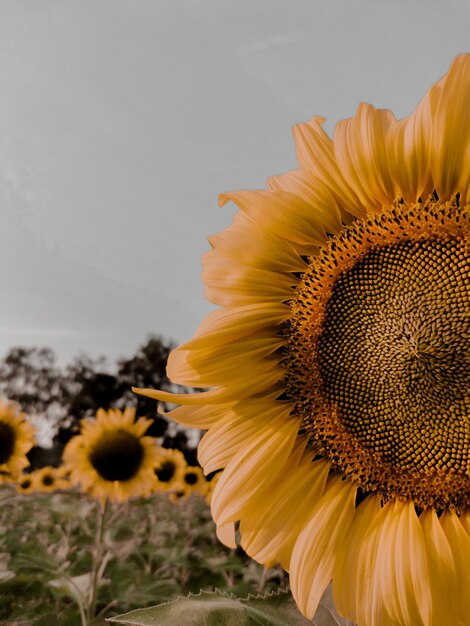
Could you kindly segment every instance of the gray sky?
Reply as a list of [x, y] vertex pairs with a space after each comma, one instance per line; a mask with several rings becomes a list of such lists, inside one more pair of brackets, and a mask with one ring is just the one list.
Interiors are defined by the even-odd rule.
[[261, 188], [268, 176], [296, 167], [291, 126], [318, 113], [327, 117], [330, 132], [336, 121], [353, 114], [360, 100], [393, 110], [398, 118], [410, 113], [431, 83], [445, 73], [454, 55], [468, 48], [470, 19], [469, 0], [131, 0], [2, 0], [0, 7], [0, 262], [1, 266], [0, 355], [13, 345], [51, 345], [64, 363], [80, 351], [114, 358], [132, 355], [149, 332], [159, 333], [178, 342], [188, 339], [212, 305], [204, 301], [200, 257], [208, 247], [206, 237], [228, 225], [235, 207], [217, 208], [217, 193], [240, 188]]

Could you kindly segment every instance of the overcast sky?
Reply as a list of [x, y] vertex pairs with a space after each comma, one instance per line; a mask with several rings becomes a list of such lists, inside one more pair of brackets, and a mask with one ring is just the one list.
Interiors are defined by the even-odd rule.
[[470, 3], [466, 0], [153, 0], [2, 0], [0, 7], [0, 270], [0, 357], [13, 345], [51, 346], [64, 364], [81, 351], [114, 359], [132, 355], [150, 332], [180, 342], [189, 338], [211, 306], [203, 298], [200, 257], [208, 247], [206, 237], [229, 225], [234, 206], [218, 209], [217, 194], [226, 190], [263, 187], [266, 177], [296, 167], [291, 126], [316, 114], [327, 116], [329, 132], [337, 121], [353, 114], [360, 100], [393, 110], [398, 118], [410, 113], [430, 85], [445, 73], [454, 55], [469, 49]]

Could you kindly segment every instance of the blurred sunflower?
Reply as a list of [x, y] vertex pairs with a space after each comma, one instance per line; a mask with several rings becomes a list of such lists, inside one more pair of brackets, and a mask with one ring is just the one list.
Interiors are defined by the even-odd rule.
[[157, 461], [154, 467], [155, 479], [156, 477], [155, 489], [161, 491], [167, 491], [173, 489], [175, 484], [180, 483], [183, 477], [186, 466], [184, 455], [180, 450], [174, 449], [159, 448]]
[[205, 495], [207, 490], [207, 482], [204, 477], [202, 470], [199, 467], [187, 466], [184, 471], [183, 477], [181, 482], [188, 493], [197, 493], [201, 495]]
[[155, 479], [153, 469], [158, 459], [158, 448], [153, 437], [144, 436], [152, 421], [141, 417], [135, 422], [135, 409], [127, 408], [124, 412], [114, 409], [107, 412], [101, 409], [97, 411], [96, 420], [83, 420], [80, 435], [73, 437], [65, 447], [63, 455], [64, 463], [71, 468], [71, 482], [80, 484], [83, 490], [102, 500], [123, 501], [136, 496], [147, 495], [152, 491]]
[[16, 485], [16, 492], [23, 494], [30, 494], [36, 492], [36, 487], [34, 478], [33, 474], [24, 474], [18, 478]]
[[171, 502], [176, 503], [186, 500], [190, 496], [191, 492], [187, 485], [182, 482], [178, 483], [174, 482], [172, 489], [168, 491], [168, 497]]
[[50, 466], [46, 466], [39, 469], [32, 475], [35, 485], [37, 491], [44, 492], [53, 492], [60, 489], [66, 489], [69, 485], [69, 481], [63, 478], [63, 471], [58, 468]]
[[147, 396], [183, 404], [169, 415], [184, 425], [208, 430], [199, 445], [199, 459], [206, 472], [224, 469], [212, 496], [212, 514], [228, 544], [235, 545], [229, 524], [239, 521], [242, 547], [264, 565], [279, 562], [290, 572], [291, 589], [302, 613], [312, 619], [324, 589], [332, 579], [336, 608], [361, 626], [470, 626], [470, 454], [469, 389], [470, 75], [470, 54], [456, 57], [447, 75], [433, 86], [410, 116], [397, 121], [391, 112], [360, 103], [356, 115], [337, 124], [332, 141], [322, 128], [323, 117], [294, 127], [299, 169], [268, 179], [268, 190], [222, 194], [221, 205], [231, 200], [240, 208], [232, 226], [210, 239], [213, 248], [203, 259], [207, 298], [222, 308], [205, 318], [194, 339], [172, 352], [167, 369], [173, 382], [211, 389], [191, 396], [142, 389]]
[[34, 446], [34, 428], [26, 420], [26, 415], [20, 412], [18, 405], [14, 403], [0, 400], [0, 482], [9, 482], [17, 476], [29, 463], [26, 454]]

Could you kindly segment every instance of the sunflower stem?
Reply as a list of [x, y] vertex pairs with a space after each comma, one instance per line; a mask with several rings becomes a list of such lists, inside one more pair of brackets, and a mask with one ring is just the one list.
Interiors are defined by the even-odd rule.
[[104, 502], [100, 502], [97, 511], [96, 536], [93, 552], [91, 578], [89, 592], [89, 598], [87, 610], [87, 626], [90, 626], [95, 616], [97, 599], [97, 590], [100, 578], [103, 573], [101, 566], [104, 553], [104, 546], [103, 541], [105, 526], [106, 516], [108, 509], [108, 499], [105, 497]]

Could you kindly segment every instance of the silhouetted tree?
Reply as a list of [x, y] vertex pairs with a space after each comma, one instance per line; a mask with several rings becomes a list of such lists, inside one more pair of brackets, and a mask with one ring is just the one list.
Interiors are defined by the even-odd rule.
[[[174, 346], [171, 342], [167, 343], [159, 336], [150, 336], [145, 344], [140, 347], [134, 357], [118, 361], [118, 377], [129, 386], [129, 390], [133, 387], [159, 389], [183, 393], [194, 391], [182, 386], [173, 384], [166, 375], [166, 366], [169, 355]], [[154, 421], [147, 432], [150, 436], [163, 437], [162, 446], [170, 448], [178, 448], [189, 458], [194, 459], [194, 452], [191, 456], [190, 450], [194, 450], [194, 436], [192, 442], [189, 442], [186, 432], [180, 428], [175, 428], [174, 424], [169, 427], [168, 420], [160, 413], [159, 409], [165, 412], [169, 410], [169, 404], [162, 402], [158, 403], [154, 400], [131, 392], [136, 406], [137, 415], [150, 417]]]
[[10, 350], [0, 364], [0, 390], [3, 395], [18, 402], [24, 410], [30, 413], [46, 413], [51, 405], [57, 403], [64, 406], [64, 391], [61, 371], [56, 365], [55, 353], [49, 348], [37, 348], [15, 347]]
[[[135, 355], [129, 359], [122, 359], [117, 363], [118, 369], [117, 375], [122, 382], [127, 385], [128, 390], [136, 404], [136, 411], [138, 416], [157, 416], [157, 405], [156, 401], [146, 397], [132, 393], [131, 388], [135, 387], [170, 390], [175, 388], [166, 375], [166, 366], [169, 354], [174, 347], [172, 343], [165, 343], [160, 336], [150, 336], [145, 344], [139, 347]], [[168, 406], [163, 403], [162, 407], [165, 411]]]

